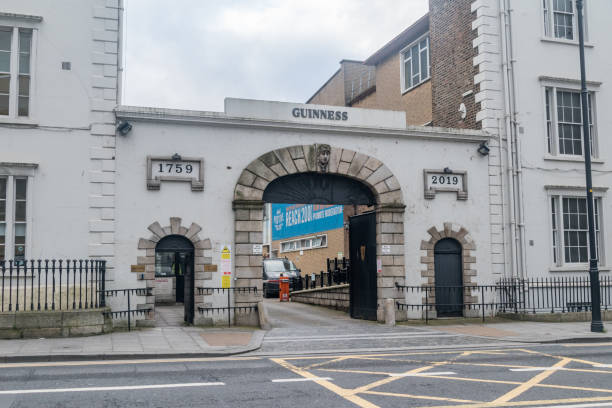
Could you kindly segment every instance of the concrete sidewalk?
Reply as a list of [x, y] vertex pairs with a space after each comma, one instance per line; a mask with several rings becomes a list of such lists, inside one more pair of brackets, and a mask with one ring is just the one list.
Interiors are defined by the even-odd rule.
[[265, 331], [249, 328], [212, 328], [182, 327], [157, 327], [126, 332], [115, 332], [110, 334], [85, 337], [0, 340], [0, 362], [29, 361], [87, 360], [139, 358], [216, 357], [244, 353], [258, 349], [261, 345]]
[[609, 331], [605, 333], [594, 333], [590, 331], [590, 322], [555, 322], [505, 321], [488, 323], [464, 322], [446, 325], [431, 325], [426, 327], [448, 333], [453, 333], [498, 340], [506, 342], [535, 343], [591, 342], [612, 341], [612, 322], [604, 322], [604, 328]]

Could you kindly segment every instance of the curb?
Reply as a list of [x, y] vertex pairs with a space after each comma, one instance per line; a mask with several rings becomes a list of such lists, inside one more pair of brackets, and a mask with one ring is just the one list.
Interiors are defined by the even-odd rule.
[[183, 352], [175, 353], [125, 353], [77, 354], [39, 355], [28, 355], [0, 356], [0, 364], [38, 362], [88, 361], [136, 360], [182, 359], [197, 358], [205, 358], [224, 357], [245, 354], [257, 350], [261, 347], [266, 332], [262, 330], [254, 331], [250, 342], [247, 346], [241, 347], [211, 347], [211, 352], [203, 352], [187, 353]]

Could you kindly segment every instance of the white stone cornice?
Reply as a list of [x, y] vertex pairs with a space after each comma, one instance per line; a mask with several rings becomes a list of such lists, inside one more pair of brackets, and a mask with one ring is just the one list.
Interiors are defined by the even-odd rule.
[[0, 18], [5, 19], [19, 20], [23, 20], [35, 22], [41, 22], [44, 18], [41, 16], [29, 15], [13, 13], [4, 12], [0, 12]]
[[115, 113], [118, 119], [148, 121], [168, 123], [195, 124], [206, 126], [233, 127], [244, 127], [273, 130], [308, 132], [323, 132], [330, 133], [330, 136], [339, 135], [394, 137], [410, 139], [456, 141], [478, 143], [488, 140], [491, 135], [483, 131], [434, 127], [408, 126], [403, 129], [378, 128], [370, 127], [353, 127], [305, 124], [276, 120], [265, 120], [228, 116], [224, 113], [218, 112], [197, 111], [129, 106], [120, 106], [115, 109]]

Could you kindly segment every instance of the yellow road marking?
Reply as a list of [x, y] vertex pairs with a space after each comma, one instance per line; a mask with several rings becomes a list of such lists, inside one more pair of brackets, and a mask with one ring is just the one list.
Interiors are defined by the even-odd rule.
[[[441, 379], [463, 381], [470, 382], [491, 383], [496, 384], [519, 385], [524, 384], [518, 381], [502, 380], [481, 379], [475, 378], [470, 378], [450, 376], [428, 376], [427, 379]], [[573, 386], [569, 386], [550, 384], [536, 384], [535, 387], [547, 388], [560, 389], [572, 390], [585, 391], [590, 391], [606, 393], [612, 393], [612, 389], [604, 389], [583, 387]]]
[[586, 397], [584, 398], [570, 398], [566, 399], [544, 400], [521, 401], [496, 403], [492, 402], [458, 405], [430, 406], [424, 406], [418, 408], [486, 408], [509, 407], [531, 406], [536, 405], [568, 404], [571, 403], [594, 402], [603, 402], [612, 401], [612, 397]]
[[[378, 353], [373, 353], [358, 355], [351, 355], [350, 358], [364, 358], [387, 357], [407, 356], [418, 355], [431, 355], [454, 354], [460, 354], [466, 351], [471, 351], [469, 350], [454, 350], [452, 351], [439, 351], [419, 352], [397, 353], [386, 353], [382, 354]], [[321, 356], [295, 356], [293, 357], [283, 357], [283, 360], [298, 360], [319, 359], [324, 358]], [[487, 351], [492, 351], [503, 352], [521, 350], [521, 349], [507, 348], [509, 349], [493, 349]], [[342, 357], [347, 355], [326, 355], [324, 357], [332, 359]]]
[[332, 369], [318, 368], [317, 370], [329, 372], [351, 373], [360, 374], [378, 375], [385, 376], [390, 376], [391, 374], [392, 373], [382, 372], [369, 371], [357, 370], [352, 370], [346, 369], [348, 370], [340, 369]]
[[258, 357], [204, 357], [202, 358], [185, 358], [163, 359], [145, 359], [123, 360], [104, 360], [82, 361], [47, 362], [15, 363], [6, 363], [0, 364], [0, 368], [17, 368], [40, 367], [53, 367], [76, 366], [103, 365], [118, 365], [141, 364], [175, 363], [194, 362], [236, 361], [259, 360], [262, 358]]
[[[526, 382], [517, 387], [511, 391], [496, 399], [494, 402], [507, 402], [515, 398], [550, 376], [556, 371], [551, 370], [549, 371], [545, 371], [538, 374]], [[551, 368], [555, 368], [562, 367], [570, 363], [570, 359], [565, 358], [553, 365]]]
[[601, 365], [603, 363], [598, 362], [570, 357], [558, 356], [546, 353], [538, 352], [530, 350], [522, 349], [520, 349], [528, 353], [532, 354], [536, 354], [545, 356], [557, 359], [561, 359], [566, 358], [571, 360], [572, 361], [577, 362], [588, 365], [593, 366], [597, 365]]
[[[352, 394], [362, 393], [362, 392], [371, 390], [372, 389], [389, 383], [401, 378], [406, 378], [401, 376], [395, 377], [390, 377], [379, 380], [374, 382], [367, 385], [356, 388], [351, 391]], [[442, 364], [433, 364], [431, 365], [425, 366], [410, 370], [401, 374], [415, 374], [423, 372], [437, 366]]]
[[373, 391], [365, 391], [362, 393], [366, 394], [396, 397], [418, 399], [432, 400], [465, 403], [475, 403], [479, 401], [457, 399], [451, 398], [430, 396], [416, 395], [396, 393], [385, 392]]
[[331, 391], [345, 399], [363, 408], [381, 408], [360, 397], [355, 395], [349, 390], [340, 387], [326, 380], [314, 379], [318, 377], [310, 373], [285, 361], [283, 358], [271, 358], [270, 360], [291, 371], [303, 377], [312, 379], [316, 383]]
[[303, 368], [304, 369], [306, 370], [322, 366], [330, 364], [336, 362], [344, 361], [345, 360], [353, 358], [349, 356], [343, 356], [345, 357], [341, 357], [337, 358], [327, 361], [319, 363], [313, 364]]
[[494, 355], [505, 355], [508, 353], [506, 352], [498, 352], [478, 351], [464, 351], [460, 356], [460, 357], [473, 355], [474, 354]]

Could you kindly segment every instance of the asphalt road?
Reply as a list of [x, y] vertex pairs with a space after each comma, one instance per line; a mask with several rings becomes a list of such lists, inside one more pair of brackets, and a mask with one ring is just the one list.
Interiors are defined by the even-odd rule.
[[515, 406], [538, 407], [599, 407], [612, 406], [612, 343], [588, 344], [501, 347], [455, 348], [381, 353], [341, 353], [300, 355], [284, 354], [186, 360], [110, 361], [0, 364], [0, 407], [277, 407], [496, 407]]
[[265, 305], [272, 328], [266, 335], [259, 354], [284, 354], [291, 353], [298, 354], [318, 352], [324, 353], [361, 351], [365, 352], [410, 349], [418, 347], [444, 347], [462, 345], [485, 345], [498, 343], [499, 340], [443, 332], [423, 326], [409, 326], [405, 325], [389, 326], [371, 321], [351, 319], [347, 313], [320, 307], [296, 303], [282, 303], [274, 299], [265, 299]]

